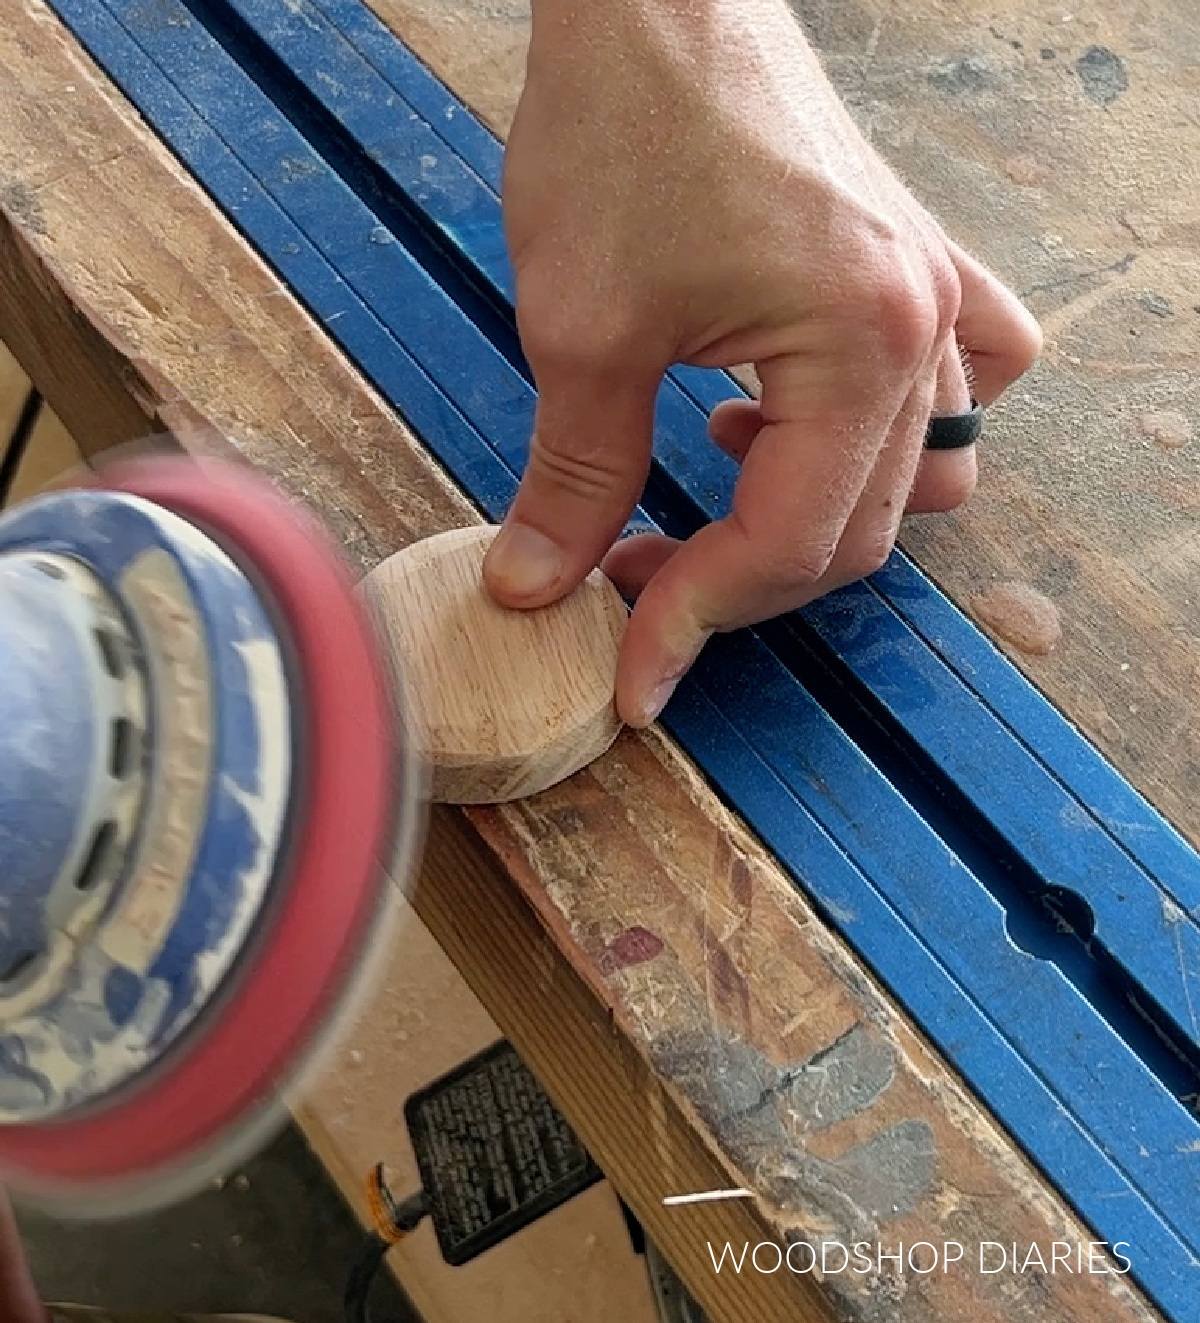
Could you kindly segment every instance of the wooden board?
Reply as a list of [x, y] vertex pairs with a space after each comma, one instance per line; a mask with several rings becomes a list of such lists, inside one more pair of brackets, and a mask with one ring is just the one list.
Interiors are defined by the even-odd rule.
[[443, 803], [497, 803], [534, 794], [561, 781], [605, 752], [621, 729], [614, 698], [618, 651], [628, 612], [616, 588], [597, 569], [566, 599], [534, 612], [501, 609], [483, 587], [483, 559], [497, 532], [493, 527], [472, 525], [417, 542], [390, 557], [370, 573], [363, 587], [389, 648], [394, 680], [409, 717], [409, 733], [429, 771], [431, 799]]
[[[1132, 1320], [1151, 1316], [1120, 1277], [891, 1274], [825, 1280], [761, 1272], [715, 1275], [706, 1245], [857, 1233], [888, 1242], [1087, 1240], [1087, 1236], [756, 845], [662, 736], [625, 734], [589, 771], [536, 799], [501, 808], [435, 812], [414, 906], [495, 1019], [532, 1064], [606, 1170], [717, 1323], [838, 1317], [966, 1321]], [[0, 331], [61, 414], [93, 419], [97, 444], [170, 425], [189, 448], [227, 445], [312, 505], [364, 571], [406, 542], [472, 518], [466, 502], [203, 197], [37, 0], [21, 0], [0, 27], [0, 280], [21, 299], [0, 299]], [[380, 1157], [380, 1122], [350, 1097], [336, 1127], [318, 1094], [307, 1123], [347, 1182]], [[870, 1086], [830, 1113], [794, 1083], [832, 1059]], [[752, 1186], [756, 1199], [666, 1210], [663, 1195], [727, 1184]], [[383, 1025], [394, 1011], [384, 994], [367, 1013]]]

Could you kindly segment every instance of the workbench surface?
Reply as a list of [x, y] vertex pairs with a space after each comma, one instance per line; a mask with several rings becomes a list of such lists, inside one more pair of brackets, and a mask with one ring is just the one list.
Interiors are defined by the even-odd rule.
[[[706, 1244], [784, 1239], [789, 1233], [894, 1242], [1087, 1241], [1092, 1238], [663, 733], [625, 734], [593, 768], [531, 800], [496, 809], [436, 810], [413, 906], [502, 1030], [515, 1043], [716, 1323], [802, 1318], [1107, 1323], [1155, 1316], [1123, 1278], [1103, 1275], [832, 1277], [713, 1273]], [[1200, 32], [1189, 0], [1128, 0], [1070, 5], [1063, 0], [806, 0], [799, 6], [833, 78], [875, 143], [954, 235], [1024, 296], [1047, 330], [1043, 361], [989, 413], [978, 493], [960, 513], [908, 521], [901, 541], [930, 576], [991, 631], [1018, 666], [1188, 838], [1200, 841], [1200, 594], [1200, 442], [1192, 437], [1200, 406]], [[309, 503], [364, 571], [410, 540], [479, 515], [198, 188], [40, 0], [13, 0], [0, 20], [0, 334], [84, 449], [96, 451], [164, 427], [197, 452], [233, 450]], [[372, 0], [375, 11], [500, 134], [509, 124], [520, 85], [528, 14], [521, 0]], [[316, 1146], [348, 1192], [387, 1146], [399, 1104], [387, 1081], [396, 991], [408, 975], [397, 965], [330, 1079], [300, 1114]], [[783, 1079], [831, 1050], [838, 1065], [873, 1087], [819, 1125]], [[1056, 606], [1062, 637], [1029, 636], [996, 585], [1023, 584]], [[664, 1194], [746, 1184], [760, 1198], [670, 1210]], [[582, 1260], [575, 1281], [550, 1287], [545, 1319], [589, 1278]]]

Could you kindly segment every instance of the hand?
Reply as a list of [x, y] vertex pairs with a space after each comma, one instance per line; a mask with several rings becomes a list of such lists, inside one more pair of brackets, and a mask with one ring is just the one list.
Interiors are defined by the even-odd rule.
[[717, 368], [753, 362], [762, 385], [761, 401], [722, 405], [710, 418], [710, 437], [742, 464], [731, 513], [681, 544], [655, 534], [622, 541], [603, 562], [625, 590], [638, 593], [616, 679], [619, 714], [633, 726], [653, 720], [711, 633], [762, 621], [876, 570], [890, 554], [904, 510], [945, 510], [965, 500], [976, 480], [974, 451], [922, 452], [930, 413], [965, 412], [972, 393], [986, 405], [1031, 364], [1040, 348], [1039, 328], [1010, 292], [946, 236], [857, 132], [782, 0], [536, 0], [528, 72], [507, 151], [504, 190], [507, 234], [516, 272], [518, 328], [541, 395], [529, 462], [518, 496], [485, 564], [485, 580], [496, 599], [516, 608], [543, 605], [569, 592], [608, 553], [641, 493], [650, 463], [655, 395], [666, 369], [678, 362]]

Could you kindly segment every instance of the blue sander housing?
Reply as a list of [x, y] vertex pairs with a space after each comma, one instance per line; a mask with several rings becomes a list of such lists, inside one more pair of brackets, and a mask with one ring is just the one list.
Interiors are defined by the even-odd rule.
[[86, 1211], [172, 1197], [224, 1167], [277, 1116], [279, 1090], [308, 1053], [379, 928], [389, 857], [399, 827], [406, 839], [415, 798], [397, 778], [398, 726], [369, 627], [338, 561], [320, 533], [262, 483], [187, 461], [144, 461], [113, 470], [105, 484], [44, 495], [0, 519], [0, 1122], [0, 1173], [20, 1191]]

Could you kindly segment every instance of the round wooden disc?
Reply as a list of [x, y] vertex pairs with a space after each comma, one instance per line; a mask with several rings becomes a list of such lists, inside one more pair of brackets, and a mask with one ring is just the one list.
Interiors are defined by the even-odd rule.
[[387, 559], [367, 577], [365, 589], [392, 652], [396, 683], [402, 684], [416, 742], [432, 772], [432, 799], [450, 803], [497, 803], [529, 795], [553, 785], [594, 760], [609, 747], [621, 727], [613, 702], [617, 657], [627, 618], [626, 607], [612, 583], [596, 570], [565, 600], [529, 612], [504, 609], [491, 598], [482, 582], [482, 560], [498, 528], [480, 525], [450, 531], [416, 543]]

